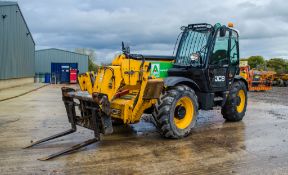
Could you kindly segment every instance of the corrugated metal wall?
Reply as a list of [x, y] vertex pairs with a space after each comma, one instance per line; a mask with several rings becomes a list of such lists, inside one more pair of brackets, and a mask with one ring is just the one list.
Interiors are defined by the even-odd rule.
[[[20, 10], [17, 4], [16, 5], [0, 6], [0, 79], [20, 78], [25, 77], [33, 77], [35, 73], [35, 45], [32, 37], [27, 27]], [[5, 18], [2, 18], [4, 14]]]
[[35, 72], [38, 73], [51, 73], [51, 63], [78, 63], [78, 65], [79, 73], [83, 73], [88, 71], [88, 56], [68, 51], [60, 50], [61, 49], [56, 49], [52, 48], [54, 49], [49, 49], [39, 50], [35, 52]]

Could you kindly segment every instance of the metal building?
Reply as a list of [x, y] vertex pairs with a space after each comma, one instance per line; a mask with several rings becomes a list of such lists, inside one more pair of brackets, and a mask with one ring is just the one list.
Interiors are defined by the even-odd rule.
[[41, 75], [49, 73], [51, 75], [51, 79], [52, 83], [69, 83], [70, 79], [70, 70], [75, 70], [76, 69], [78, 73], [83, 73], [88, 71], [88, 56], [86, 55], [81, 54], [69, 51], [67, 51], [59, 49], [52, 48], [50, 49], [37, 50], [35, 53], [35, 73]]
[[9, 87], [29, 82], [33, 82], [33, 78], [35, 71], [35, 43], [23, 16], [23, 15], [17, 3], [16, 2], [0, 1], [0, 89]]

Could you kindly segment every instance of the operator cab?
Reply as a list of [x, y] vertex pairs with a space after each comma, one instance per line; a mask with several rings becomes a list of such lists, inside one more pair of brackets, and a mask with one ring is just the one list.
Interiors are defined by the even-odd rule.
[[233, 24], [229, 23], [229, 27], [223, 26], [218, 23], [213, 26], [210, 24], [202, 23], [200, 24], [190, 24], [190, 25], [181, 27], [182, 35], [177, 48], [174, 65], [168, 72], [169, 76], [183, 76], [194, 81], [198, 86], [199, 90], [202, 92], [220, 92], [227, 91], [235, 76], [239, 71], [239, 55], [238, 32], [232, 28]]

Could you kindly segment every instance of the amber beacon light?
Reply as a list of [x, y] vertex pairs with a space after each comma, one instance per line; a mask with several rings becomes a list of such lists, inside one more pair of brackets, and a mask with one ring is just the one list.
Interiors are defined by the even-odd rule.
[[229, 22], [228, 24], [228, 28], [229, 27], [233, 28], [234, 26], [235, 25], [231, 22]]

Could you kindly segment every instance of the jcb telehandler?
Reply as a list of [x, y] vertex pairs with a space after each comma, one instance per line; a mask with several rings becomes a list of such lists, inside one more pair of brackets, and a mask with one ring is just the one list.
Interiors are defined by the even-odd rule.
[[[239, 47], [238, 32], [233, 29], [233, 24], [231, 23], [227, 26], [218, 23], [213, 26], [205, 23], [199, 23], [181, 27], [182, 34], [177, 47], [175, 56], [150, 56], [130, 53], [129, 48], [122, 45], [123, 54], [115, 57], [111, 66], [101, 67], [95, 75], [88, 72], [84, 74], [79, 75], [78, 82], [81, 90], [77, 91], [71, 88], [65, 87], [62, 88], [62, 94], [69, 121], [73, 127], [69, 130], [38, 141], [28, 146], [28, 147], [75, 132], [77, 125], [90, 129], [94, 131], [94, 138], [57, 153], [51, 155], [39, 160], [47, 160], [83, 147], [100, 140], [100, 133], [105, 134], [109, 134], [113, 132], [112, 120], [120, 121], [124, 124], [138, 123], [144, 113], [152, 114], [156, 122], [157, 127], [162, 135], [167, 138], [182, 138], [191, 133], [196, 121], [198, 110], [210, 110], [217, 106], [221, 106], [223, 117], [228, 121], [240, 121], [245, 114], [247, 102], [247, 82], [239, 75]], [[77, 106], [79, 110], [78, 114], [76, 111]]]

